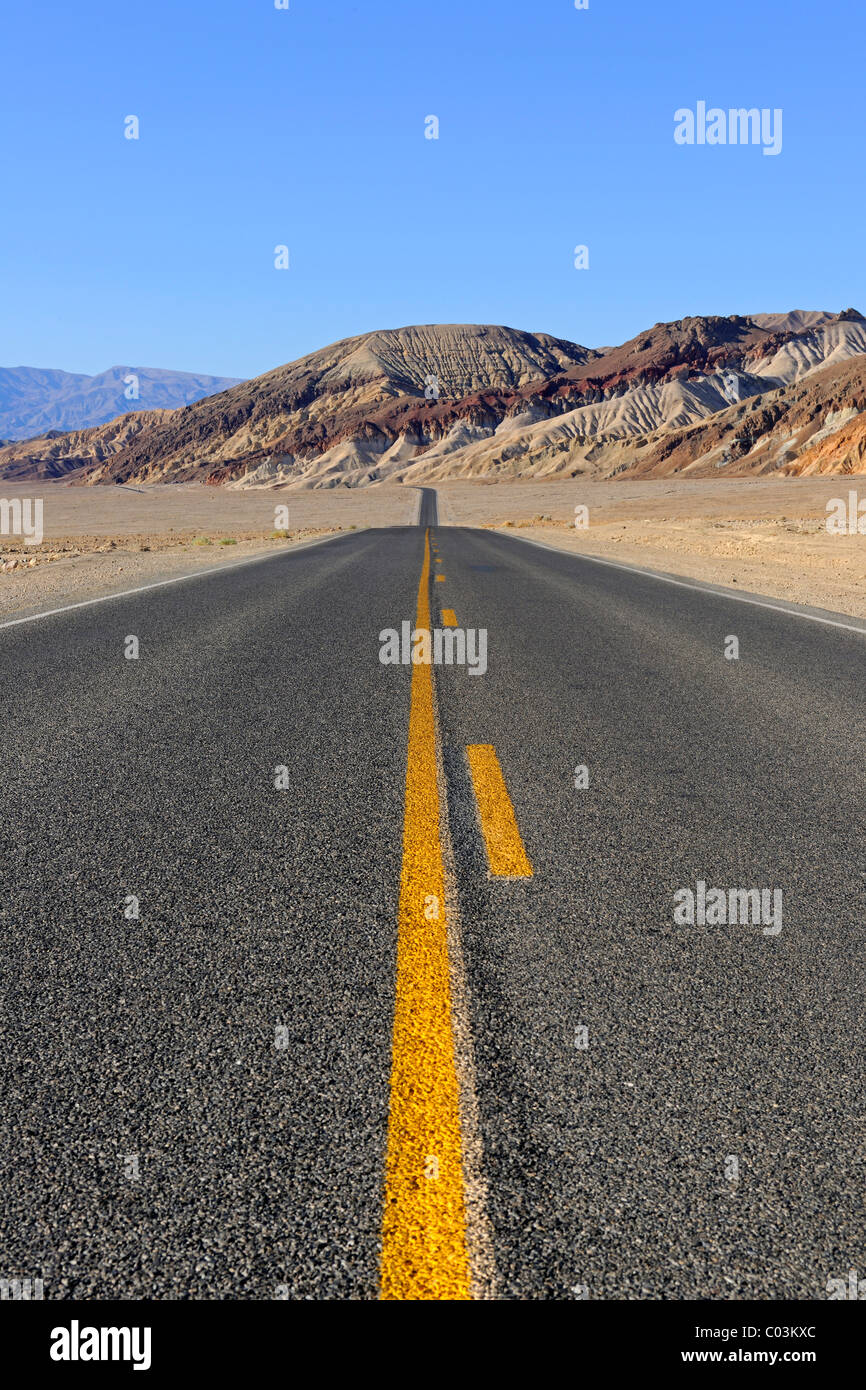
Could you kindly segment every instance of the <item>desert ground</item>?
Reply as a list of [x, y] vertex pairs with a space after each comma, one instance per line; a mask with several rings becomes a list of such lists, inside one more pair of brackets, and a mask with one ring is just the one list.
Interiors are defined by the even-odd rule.
[[[7, 499], [42, 498], [44, 539], [40, 545], [29, 545], [17, 537], [0, 535], [0, 619], [70, 603], [238, 561], [341, 531], [414, 522], [419, 496], [417, 490], [395, 486], [376, 489], [346, 489], [288, 493], [272, 490], [237, 492], [201, 485], [137, 487], [106, 486], [77, 489], [60, 483], [22, 484], [0, 483], [0, 496]], [[288, 506], [288, 531], [277, 531], [276, 507]]]
[[[472, 480], [438, 485], [439, 523], [511, 530], [558, 547], [866, 618], [866, 536], [829, 534], [826, 529], [826, 503], [853, 490], [866, 498], [866, 475], [845, 477], [624, 482]], [[59, 605], [219, 565], [343, 530], [411, 524], [415, 518], [419, 492], [399, 485], [295, 491], [265, 488], [240, 492], [200, 485], [76, 488], [57, 483], [3, 485], [4, 498], [43, 498], [44, 538], [39, 546], [27, 545], [18, 537], [0, 536], [0, 618]], [[289, 530], [276, 532], [276, 507], [289, 507]], [[575, 529], [575, 507], [588, 509], [587, 529]]]
[[[842, 477], [623, 482], [581, 482], [447, 483], [438, 488], [440, 521], [508, 530], [566, 549], [860, 617], [866, 617], [866, 535], [832, 535], [826, 530], [827, 503], [830, 498], [846, 498], [851, 489], [866, 501], [866, 475]], [[586, 506], [590, 523], [584, 530], [574, 528], [576, 506]]]

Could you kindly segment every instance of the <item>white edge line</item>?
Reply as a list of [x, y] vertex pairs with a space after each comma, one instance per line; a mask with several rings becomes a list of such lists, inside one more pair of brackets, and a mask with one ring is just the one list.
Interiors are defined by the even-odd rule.
[[720, 598], [768, 609], [802, 619], [853, 632], [866, 636], [866, 628], [813, 614], [739, 594], [735, 594], [719, 588], [678, 579], [632, 565], [554, 546], [528, 537], [512, 536], [511, 538], [542, 548], [559, 555], [565, 555], [625, 571], [698, 592], [712, 594]]
[[339, 538], [345, 532], [338, 532], [332, 535], [302, 542], [289, 548], [251, 557], [233, 564], [222, 565], [144, 585], [130, 590], [99, 596], [35, 614], [0, 622], [0, 631], [78, 609], [132, 596], [162, 587], [225, 572], [300, 551]]

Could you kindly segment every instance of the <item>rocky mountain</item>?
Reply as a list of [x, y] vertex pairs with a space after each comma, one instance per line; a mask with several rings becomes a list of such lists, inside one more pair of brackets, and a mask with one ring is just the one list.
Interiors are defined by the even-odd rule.
[[737, 476], [776, 473], [787, 475], [854, 472], [856, 427], [859, 423], [861, 441], [866, 418], [866, 355], [859, 355], [807, 373], [790, 384], [746, 397], [694, 423], [676, 428], [662, 428], [626, 443], [619, 453], [617, 469], [631, 477], [718, 476], [719, 469]]
[[146, 368], [115, 366], [95, 376], [32, 367], [0, 368], [0, 436], [5, 441], [29, 438], [51, 430], [80, 430], [113, 420], [117, 415], [138, 410], [172, 409], [224, 390], [236, 384], [238, 379]]
[[866, 407], [866, 321], [856, 310], [695, 317], [657, 325], [620, 346], [595, 350], [549, 336], [493, 326], [434, 325], [376, 332], [348, 339], [223, 392], [175, 410], [139, 411], [92, 430], [48, 435], [0, 449], [0, 477], [62, 477], [77, 483], [201, 481], [235, 488], [361, 486], [384, 480], [414, 483], [458, 477], [703, 475], [811, 471], [849, 471], [864, 443], [853, 424]]
[[73, 478], [79, 473], [117, 455], [142, 430], [151, 429], [171, 416], [173, 411], [150, 411], [132, 413], [118, 416], [107, 424], [94, 428], [65, 432], [54, 430], [32, 440], [13, 442], [0, 449], [0, 478], [21, 481], [29, 479], [56, 480], [66, 477]]

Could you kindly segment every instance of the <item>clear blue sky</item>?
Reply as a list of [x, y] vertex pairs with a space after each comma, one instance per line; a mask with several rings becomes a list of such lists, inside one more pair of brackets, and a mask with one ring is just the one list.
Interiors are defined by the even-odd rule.
[[[140, 4], [49, 0], [6, 7], [3, 24], [2, 163], [0, 362], [95, 372], [117, 363], [251, 376], [346, 335], [416, 322], [492, 322], [548, 332], [593, 346], [622, 341], [654, 322], [693, 314], [866, 306], [864, 247], [863, 5], [852, 0], [731, 0], [711, 5], [692, 0], [591, 0], [588, 11], [575, 11], [573, 0], [332, 0], [293, 0], [287, 12], [267, 0], [141, 0]], [[783, 149], [777, 158], [754, 147], [680, 147], [673, 142], [674, 111], [702, 100], [717, 106], [783, 108]], [[140, 140], [125, 140], [122, 122], [131, 113], [140, 118]], [[274, 246], [290, 246], [291, 270], [274, 270]], [[573, 247], [589, 245], [590, 270], [573, 269]], [[439, 116], [440, 140], [424, 139], [424, 117]]]

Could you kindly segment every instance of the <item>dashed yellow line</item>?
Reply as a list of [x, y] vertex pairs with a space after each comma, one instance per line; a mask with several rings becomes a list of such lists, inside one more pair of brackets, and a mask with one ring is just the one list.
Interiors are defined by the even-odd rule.
[[[471, 1297], [467, 1248], [458, 1081], [455, 1064], [445, 900], [445, 874], [440, 828], [432, 665], [420, 664], [412, 667], [402, 869], [398, 917], [397, 969], [381, 1265], [381, 1298], [388, 1300], [465, 1300]], [[418, 594], [416, 628], [430, 628], [430, 554], [428, 529]]]
[[445, 576], [441, 574], [437, 574], [435, 577], [436, 582], [445, 582]]
[[491, 745], [470, 745], [466, 749], [486, 847], [490, 871], [493, 875], [515, 878], [532, 877], [533, 870], [523, 845], [513, 808], [495, 750]]
[[446, 627], [457, 627], [457, 620], [455, 610], [448, 608], [443, 608], [441, 612], [443, 625]]

